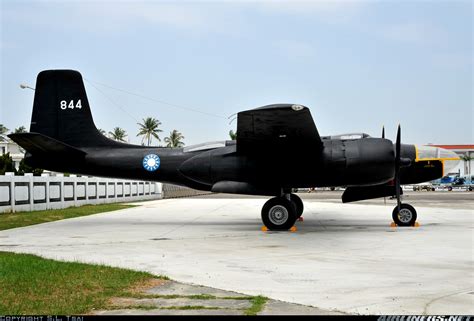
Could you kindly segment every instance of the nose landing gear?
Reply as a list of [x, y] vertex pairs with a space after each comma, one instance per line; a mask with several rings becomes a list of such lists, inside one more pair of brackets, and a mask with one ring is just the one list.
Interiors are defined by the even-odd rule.
[[410, 160], [402, 159], [401, 156], [401, 129], [400, 124], [398, 127], [395, 148], [395, 186], [397, 205], [394, 209], [392, 213], [392, 217], [396, 225], [402, 227], [411, 226], [415, 226], [417, 217], [417, 213], [413, 206], [406, 204], [401, 204], [401, 180], [400, 169], [410, 164]]
[[292, 228], [297, 219], [303, 214], [303, 202], [296, 194], [285, 194], [282, 196], [272, 198], [265, 203], [262, 209], [261, 215], [263, 223], [269, 230], [288, 230]]
[[393, 209], [392, 216], [393, 220], [397, 226], [403, 227], [410, 226], [415, 226], [415, 225], [417, 218], [417, 213], [414, 207], [408, 204], [404, 203], [400, 205], [400, 210], [398, 205]]

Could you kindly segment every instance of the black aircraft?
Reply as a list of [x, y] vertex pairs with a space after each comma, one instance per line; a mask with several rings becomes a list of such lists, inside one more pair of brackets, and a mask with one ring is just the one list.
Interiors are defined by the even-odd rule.
[[320, 136], [308, 108], [297, 104], [276, 104], [239, 112], [237, 118], [237, 140], [209, 143], [181, 148], [164, 148], [133, 145], [114, 141], [102, 135], [94, 124], [81, 73], [70, 70], [49, 70], [39, 73], [37, 78], [30, 132], [8, 135], [26, 150], [26, 164], [54, 171], [99, 176], [165, 182], [218, 193], [229, 193], [273, 196], [262, 208], [261, 215], [264, 225], [271, 230], [288, 230], [303, 213], [303, 201], [291, 191], [295, 188], [345, 186], [342, 202], [349, 202], [396, 195], [397, 205], [393, 211], [393, 219], [398, 226], [413, 226], [418, 215], [413, 207], [400, 201], [401, 185], [419, 183], [444, 177], [445, 161], [459, 159], [453, 152], [433, 147], [423, 147], [401, 144], [399, 126], [395, 145], [386, 138], [375, 138], [365, 135]]

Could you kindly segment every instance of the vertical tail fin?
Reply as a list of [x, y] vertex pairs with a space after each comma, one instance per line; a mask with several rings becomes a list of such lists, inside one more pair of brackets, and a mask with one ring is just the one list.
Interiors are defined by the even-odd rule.
[[103, 136], [97, 129], [94, 123], [81, 74], [79, 72], [71, 70], [47, 70], [39, 73], [37, 77], [36, 87], [30, 131], [45, 135], [75, 147], [95, 147], [115, 145], [115, 142]]

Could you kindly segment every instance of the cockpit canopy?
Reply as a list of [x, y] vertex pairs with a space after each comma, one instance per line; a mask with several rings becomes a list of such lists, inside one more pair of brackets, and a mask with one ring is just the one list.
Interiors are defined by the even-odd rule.
[[365, 138], [367, 138], [371, 136], [365, 133], [348, 133], [346, 134], [335, 135], [329, 136], [321, 136], [322, 140], [355, 140]]
[[182, 149], [184, 153], [201, 151], [219, 148], [237, 144], [236, 143], [236, 141], [210, 141], [212, 142], [208, 142], [187, 146]]

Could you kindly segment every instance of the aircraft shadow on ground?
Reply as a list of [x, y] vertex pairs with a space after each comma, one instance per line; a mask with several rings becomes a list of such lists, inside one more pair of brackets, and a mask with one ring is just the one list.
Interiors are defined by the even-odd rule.
[[[113, 226], [126, 226], [130, 230], [135, 228], [140, 229], [143, 227], [148, 229], [153, 226], [157, 226], [157, 231], [164, 232], [175, 229], [190, 228], [194, 226], [205, 227], [209, 227], [209, 233], [215, 233], [215, 229], [219, 228], [224, 232], [260, 232], [264, 233], [261, 229], [263, 225], [258, 217], [250, 219], [243, 219], [239, 220], [231, 219], [227, 221], [222, 219], [214, 221], [206, 219], [206, 221], [192, 219], [188, 220], [179, 220], [174, 221], [171, 219], [168, 221], [144, 220], [133, 221], [128, 218], [122, 222], [115, 219], [113, 223], [107, 220], [85, 222], [81, 222], [81, 229], [86, 229], [91, 226], [95, 228], [102, 227], [107, 231]], [[295, 232], [283, 231], [266, 231], [265, 233], [318, 233], [351, 232], [372, 231], [392, 231], [396, 229], [390, 227], [391, 221], [388, 217], [385, 222], [377, 221], [375, 222], [369, 219], [365, 220], [351, 220], [346, 218], [336, 219], [326, 219], [306, 218], [302, 223], [297, 221], [295, 225], [297, 229]], [[425, 226], [438, 225], [434, 223], [423, 225]], [[167, 227], [163, 231], [162, 227]]]

